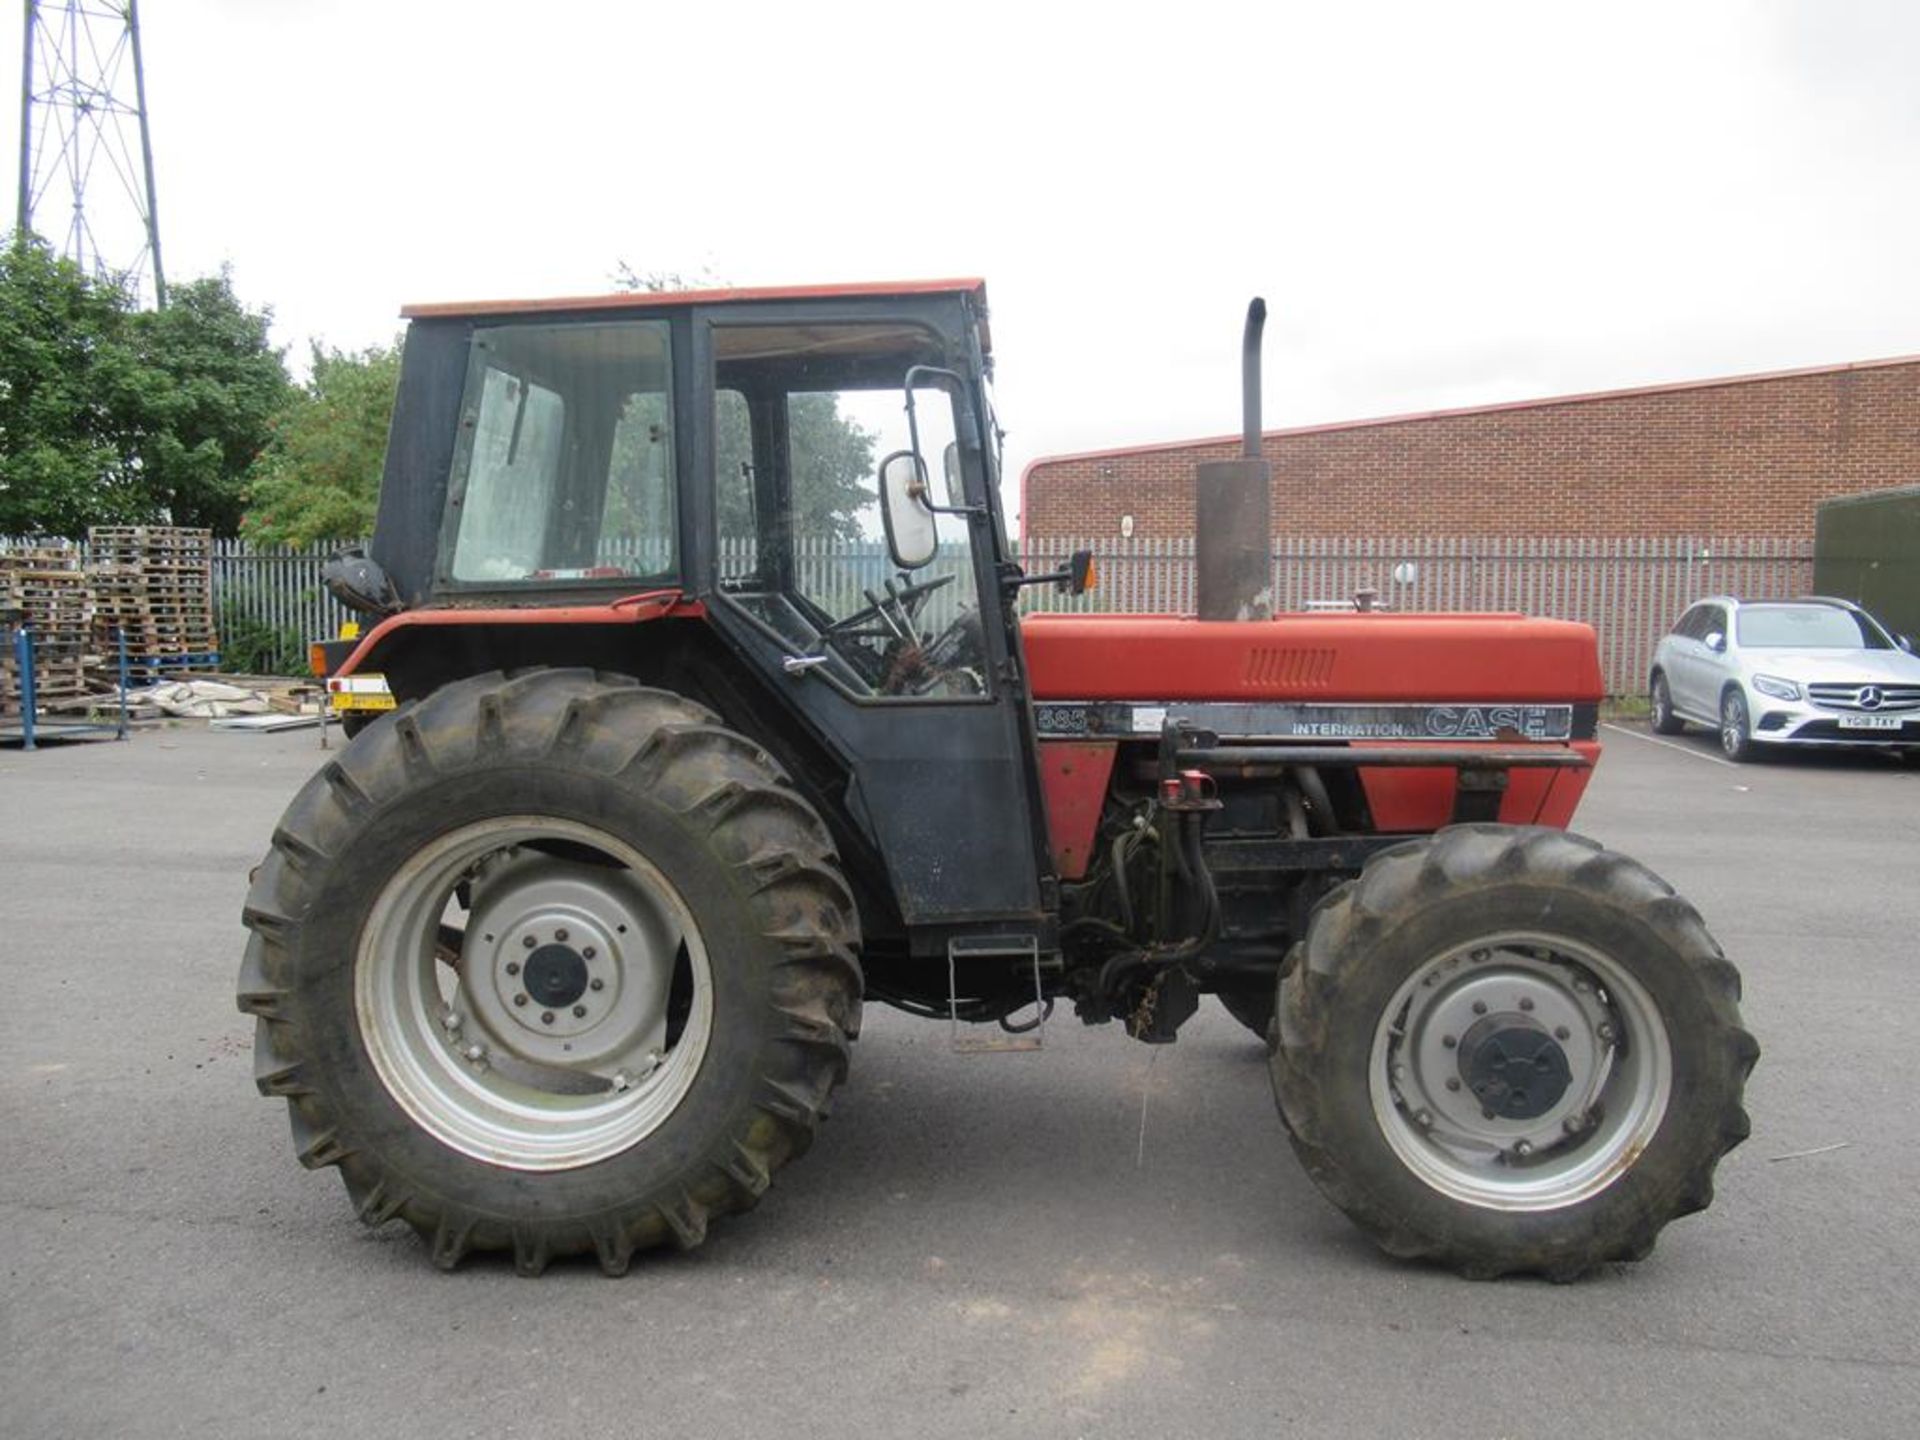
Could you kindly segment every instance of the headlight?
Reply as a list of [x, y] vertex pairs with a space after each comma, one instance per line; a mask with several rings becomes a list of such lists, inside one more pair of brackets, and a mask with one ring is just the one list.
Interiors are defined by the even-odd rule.
[[1753, 688], [1762, 694], [1785, 701], [1798, 701], [1801, 697], [1800, 686], [1794, 682], [1780, 678], [1763, 675], [1756, 675], [1752, 679]]

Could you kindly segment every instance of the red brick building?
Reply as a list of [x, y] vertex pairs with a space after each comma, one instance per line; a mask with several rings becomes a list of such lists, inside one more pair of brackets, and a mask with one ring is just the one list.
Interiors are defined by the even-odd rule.
[[[1266, 435], [1266, 453], [1273, 462], [1275, 536], [1473, 536], [1588, 537], [1700, 535], [1811, 539], [1817, 501], [1920, 480], [1920, 355], [1274, 431]], [[1191, 535], [1193, 464], [1238, 453], [1238, 435], [1045, 458], [1033, 462], [1022, 476], [1021, 533], [1034, 539], [1120, 537], [1127, 517], [1137, 538]]]

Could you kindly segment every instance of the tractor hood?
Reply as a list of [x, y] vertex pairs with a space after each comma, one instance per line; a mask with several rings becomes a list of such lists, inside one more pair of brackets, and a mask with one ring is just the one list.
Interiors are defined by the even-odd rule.
[[1284, 615], [1265, 622], [1241, 623], [1155, 615], [1029, 615], [1021, 627], [1035, 700], [1075, 700], [1442, 702], [1542, 701], [1597, 702], [1604, 691], [1594, 630], [1585, 624], [1510, 614], [1398, 614], [1376, 612]]

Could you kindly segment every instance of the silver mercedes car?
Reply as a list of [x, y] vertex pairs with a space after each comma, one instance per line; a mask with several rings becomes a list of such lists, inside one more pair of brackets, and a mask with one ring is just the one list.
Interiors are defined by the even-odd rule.
[[1692, 604], [1656, 646], [1650, 673], [1650, 726], [1660, 734], [1676, 734], [1692, 722], [1716, 729], [1723, 753], [1734, 762], [1748, 760], [1761, 745], [1898, 747], [1910, 758], [1920, 754], [1920, 664], [1907, 637], [1894, 635], [1856, 604], [1826, 597], [1748, 602], [1716, 595]]

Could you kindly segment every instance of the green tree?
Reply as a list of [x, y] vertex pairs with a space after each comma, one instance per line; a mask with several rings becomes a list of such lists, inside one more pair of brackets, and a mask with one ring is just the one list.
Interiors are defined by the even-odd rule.
[[375, 515], [390, 420], [399, 377], [400, 349], [397, 343], [350, 353], [314, 346], [310, 379], [274, 422], [272, 437], [248, 474], [248, 508], [240, 529], [248, 538], [268, 543], [303, 545], [318, 541], [358, 539], [370, 533]]
[[291, 393], [282, 359], [267, 343], [268, 312], [250, 312], [234, 297], [228, 275], [186, 283], [165, 312], [139, 312], [123, 288], [88, 276], [36, 237], [18, 234], [0, 252], [0, 533], [79, 534], [92, 524], [167, 523], [206, 525], [230, 534], [238, 521], [242, 476], [268, 435], [268, 421]]
[[[839, 412], [837, 395], [830, 392], [796, 392], [787, 398], [792, 481], [792, 525], [794, 535], [852, 542], [863, 537], [859, 512], [874, 505], [875, 435]], [[718, 532], [724, 539], [752, 536], [757, 530], [753, 508], [751, 432], [746, 406], [735, 392], [722, 391], [717, 395], [715, 440]]]
[[219, 275], [170, 287], [167, 308], [133, 315], [132, 336], [148, 380], [147, 411], [139, 452], [143, 484], [151, 508], [176, 524], [206, 526], [222, 534], [236, 534], [242, 515], [246, 474], [269, 440], [275, 419], [295, 397], [281, 352], [269, 346], [270, 310], [250, 311], [234, 296], [228, 271]]
[[38, 237], [18, 236], [0, 252], [0, 533], [76, 535], [90, 523], [131, 522], [146, 518], [131, 419], [143, 410], [140, 368], [128, 337], [125, 296], [110, 286], [95, 284], [77, 266], [57, 256]]

